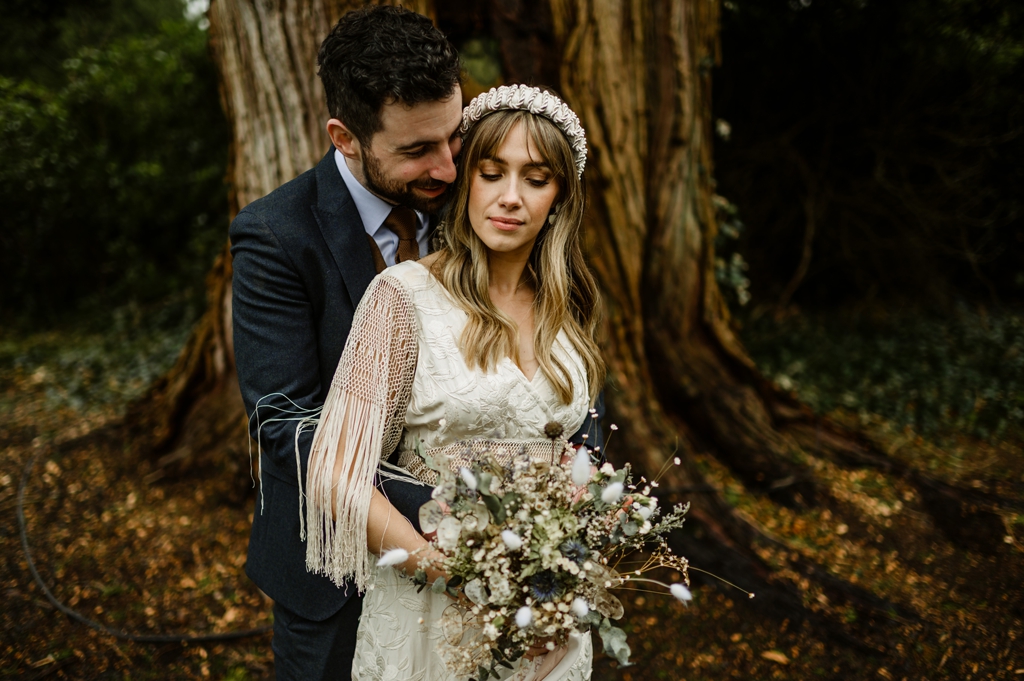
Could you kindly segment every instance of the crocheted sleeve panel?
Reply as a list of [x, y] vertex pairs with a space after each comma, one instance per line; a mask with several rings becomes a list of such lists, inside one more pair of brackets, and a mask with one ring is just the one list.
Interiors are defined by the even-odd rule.
[[370, 582], [372, 557], [367, 547], [366, 530], [375, 473], [382, 456], [392, 452], [400, 439], [416, 368], [418, 347], [416, 319], [409, 291], [399, 280], [386, 274], [377, 277], [371, 284], [357, 308], [351, 331], [324, 405], [312, 445], [308, 466], [306, 510], [307, 570], [329, 576], [338, 586], [353, 582], [362, 593]]

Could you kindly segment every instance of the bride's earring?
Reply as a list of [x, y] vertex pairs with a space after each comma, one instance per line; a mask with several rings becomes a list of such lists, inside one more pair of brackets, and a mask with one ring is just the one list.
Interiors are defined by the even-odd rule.
[[560, 208], [560, 204], [556, 204], [553, 208], [550, 213], [548, 218], [548, 222], [550, 225], [554, 225]]

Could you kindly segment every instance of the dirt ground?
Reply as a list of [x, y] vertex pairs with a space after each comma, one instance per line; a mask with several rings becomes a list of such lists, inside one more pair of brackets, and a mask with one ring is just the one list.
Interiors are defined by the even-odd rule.
[[[778, 572], [753, 602], [737, 590], [696, 584], [694, 602], [688, 609], [659, 593], [623, 593], [634, 665], [620, 669], [611, 657], [598, 655], [594, 679], [632, 681], [655, 679], [1024, 679], [1024, 530], [1019, 513], [1024, 470], [1019, 446], [967, 442], [940, 451], [908, 435], [896, 455], [928, 457], [948, 478], [999, 491], [1019, 510], [996, 509], [1004, 527], [993, 536], [948, 537], [932, 524], [931, 512], [912, 485], [876, 471], [848, 470], [808, 457], [826, 494], [814, 508], [786, 509], [749, 494], [708, 456], [700, 464], [723, 496], [779, 543], [762, 548], [761, 558]], [[211, 643], [133, 643], [90, 629], [51, 607], [33, 580], [20, 541], [16, 513], [18, 485], [27, 462], [39, 455], [28, 479], [24, 507], [31, 555], [45, 584], [71, 609], [108, 627], [138, 634], [175, 636], [245, 631], [270, 624], [270, 604], [243, 574], [254, 490], [241, 494], [199, 471], [183, 479], [158, 479], [127, 443], [113, 405], [104, 411], [54, 407], [38, 377], [12, 370], [0, 376], [0, 574], [3, 592], [0, 616], [0, 679], [273, 679], [269, 634]], [[869, 617], [842, 584], [852, 584], [878, 606]], [[775, 585], [781, 594], [795, 594], [797, 610], [774, 594]]]

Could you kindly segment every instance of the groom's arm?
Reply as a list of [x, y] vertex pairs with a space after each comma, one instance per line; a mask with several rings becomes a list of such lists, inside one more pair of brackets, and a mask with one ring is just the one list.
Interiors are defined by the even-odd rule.
[[[318, 396], [321, 390], [317, 359], [317, 340], [312, 306], [296, 268], [286, 253], [264, 211], [252, 206], [242, 210], [232, 223], [230, 231], [233, 261], [232, 298], [233, 338], [239, 385], [250, 422], [250, 435], [262, 450], [261, 465], [274, 469], [277, 478], [296, 480], [295, 440], [296, 420], [274, 420], [298, 416], [294, 404], [303, 409], [319, 407]], [[306, 432], [300, 444], [303, 471], [311, 434]]]

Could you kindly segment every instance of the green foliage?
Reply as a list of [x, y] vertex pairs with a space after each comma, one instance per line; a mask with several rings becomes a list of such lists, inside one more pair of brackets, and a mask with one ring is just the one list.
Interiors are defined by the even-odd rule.
[[[133, 300], [143, 303], [197, 286], [225, 237], [227, 204], [224, 183], [228, 133], [217, 95], [216, 75], [207, 53], [207, 34], [194, 22], [183, 19], [183, 6], [178, 2], [157, 4], [177, 9], [175, 19], [165, 19], [157, 26], [112, 24], [109, 30], [131, 31], [105, 39], [100, 45], [74, 44], [76, 35], [65, 24], [39, 57], [42, 64], [69, 50], [56, 69], [45, 70], [11, 45], [0, 52], [5, 59], [0, 83], [0, 202], [6, 225], [0, 236], [0, 268], [7, 276], [0, 294], [0, 311], [10, 318], [50, 319], [85, 302], [95, 307]], [[97, 40], [95, 23], [85, 22], [76, 38]], [[22, 23], [28, 32], [34, 24], [26, 18]]]
[[[120, 411], [131, 400], [139, 396], [172, 365], [187, 337], [194, 319], [200, 311], [189, 297], [183, 296], [147, 310], [131, 304], [115, 309], [105, 317], [103, 326], [53, 330], [25, 334], [7, 330], [0, 334], [0, 382], [16, 386], [19, 377], [44, 388], [49, 408], [69, 407], [85, 412]], [[17, 390], [0, 400], [0, 411], [14, 413], [19, 397]]]
[[822, 413], [840, 407], [877, 414], [901, 425], [909, 425], [920, 433], [943, 436], [957, 430], [989, 439], [1020, 431], [1024, 425], [1024, 316], [1018, 312], [984, 314], [962, 309], [952, 316], [943, 317], [917, 312], [898, 312], [882, 315], [825, 313], [799, 316], [777, 323], [767, 316], [747, 321], [743, 334], [744, 342], [763, 371], [783, 388], [796, 390], [800, 398]]

